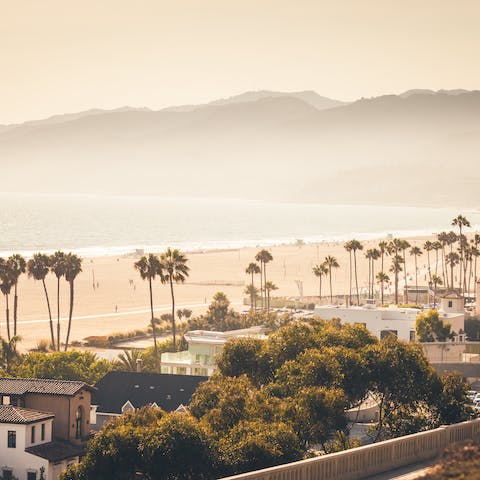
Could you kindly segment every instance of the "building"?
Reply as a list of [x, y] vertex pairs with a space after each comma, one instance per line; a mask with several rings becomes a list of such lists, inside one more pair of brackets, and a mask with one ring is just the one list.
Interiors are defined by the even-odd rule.
[[[409, 341], [415, 340], [415, 322], [417, 317], [421, 310], [416, 308], [400, 308], [393, 305], [386, 307], [378, 307], [372, 304], [367, 304], [363, 306], [354, 306], [350, 307], [342, 306], [334, 306], [328, 305], [315, 307], [314, 314], [325, 320], [336, 318], [340, 319], [343, 323], [358, 324], [362, 324], [372, 333], [381, 339], [390, 334], [396, 335], [399, 339]], [[463, 298], [454, 293], [447, 295], [441, 299], [441, 307], [439, 311], [439, 315], [443, 322], [451, 324], [453, 332], [461, 339], [464, 331], [464, 309]]]
[[193, 394], [200, 383], [207, 380], [205, 376], [157, 374], [153, 373], [112, 371], [107, 374], [95, 385], [96, 389], [92, 397], [92, 428], [98, 430], [108, 420], [129, 411], [149, 405], [159, 407], [168, 412], [184, 410], [188, 405]]
[[3, 479], [14, 478], [21, 480], [39, 480], [42, 474], [45, 480], [56, 480], [60, 474], [68, 465], [77, 463], [84, 452], [86, 441], [90, 432], [90, 396], [93, 389], [83, 382], [75, 382], [59, 380], [0, 378], [0, 471]]
[[265, 331], [264, 327], [257, 326], [251, 328], [222, 332], [197, 330], [186, 333], [184, 337], [188, 344], [188, 350], [174, 353], [163, 353], [161, 356], [161, 372], [170, 374], [211, 376], [216, 368], [215, 359], [222, 349], [225, 342], [230, 339], [235, 338], [255, 338], [266, 339]]

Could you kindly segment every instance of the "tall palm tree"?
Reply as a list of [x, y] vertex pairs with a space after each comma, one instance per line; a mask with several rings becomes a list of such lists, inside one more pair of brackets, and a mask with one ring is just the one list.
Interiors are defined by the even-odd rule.
[[151, 323], [154, 346], [155, 368], [158, 373], [159, 368], [158, 363], [158, 351], [154, 313], [153, 302], [153, 294], [152, 283], [158, 274], [161, 280], [163, 279], [163, 274], [159, 258], [155, 254], [150, 254], [147, 256], [142, 256], [138, 261], [134, 263], [134, 267], [139, 273], [143, 281], [144, 280], [148, 280], [149, 286], [149, 291], [151, 315]]
[[370, 256], [371, 266], [371, 298], [375, 298], [374, 284], [375, 286], [375, 261], [379, 259], [381, 255], [381, 251], [375, 248], [374, 248], [372, 249], [371, 250]]
[[417, 246], [415, 246], [411, 248], [410, 253], [411, 256], [414, 256], [415, 267], [415, 271], [416, 297], [415, 303], [418, 304], [418, 273], [417, 258], [423, 254], [422, 250]]
[[264, 287], [267, 280], [266, 269], [266, 264], [273, 260], [273, 257], [269, 251], [265, 249], [260, 250], [255, 257], [255, 260], [260, 262], [262, 273], [261, 271], [261, 278], [263, 271], [263, 280], [261, 279], [261, 287], [260, 289], [262, 293], [262, 309], [266, 303], [266, 293]]
[[267, 312], [269, 312], [270, 308], [270, 293], [271, 291], [278, 290], [278, 288], [274, 283], [270, 281], [266, 281], [264, 286], [267, 298]]
[[257, 288], [252, 284], [247, 284], [245, 287], [244, 293], [250, 296], [251, 306], [251, 312], [254, 312], [255, 307], [254, 306], [258, 297], [259, 292]]
[[385, 272], [381, 271], [376, 275], [377, 283], [381, 285], [381, 303], [383, 306], [384, 302], [384, 285], [389, 283], [389, 277]]
[[184, 254], [177, 249], [173, 249], [168, 248], [165, 253], [162, 254], [160, 258], [161, 267], [164, 273], [163, 278], [161, 277], [162, 283], [169, 283], [170, 287], [172, 303], [172, 322], [173, 344], [174, 351], [176, 351], [176, 335], [175, 312], [175, 301], [173, 283], [184, 283], [189, 274], [189, 268], [187, 264], [188, 259]]
[[60, 280], [65, 274], [65, 267], [66, 269], [65, 260], [65, 253], [61, 251], [56, 251], [50, 258], [50, 268], [52, 272], [56, 276], [57, 280], [57, 350], [60, 351]]
[[426, 241], [423, 246], [424, 249], [427, 253], [427, 266], [428, 270], [429, 282], [431, 282], [432, 275], [431, 272], [430, 253], [433, 249], [433, 242], [429, 241]]
[[335, 268], [339, 268], [340, 265], [335, 257], [328, 255], [325, 259], [324, 263], [328, 269], [329, 276], [330, 292], [330, 299], [331, 303], [333, 303], [332, 282], [332, 269]]
[[461, 272], [460, 277], [460, 289], [462, 289], [462, 273], [464, 277], [463, 282], [465, 288], [465, 280], [464, 257], [464, 244], [462, 243], [463, 235], [462, 231], [464, 227], [471, 227], [471, 225], [467, 218], [461, 215], [459, 215], [453, 219], [451, 225], [453, 226], [457, 226], [459, 230], [460, 248], [460, 268]]
[[365, 258], [367, 259], [368, 263], [368, 297], [371, 298], [370, 295], [372, 287], [372, 282], [373, 284], [374, 279], [372, 279], [372, 249], [368, 249], [365, 253]]
[[65, 257], [65, 278], [69, 285], [70, 294], [69, 301], [69, 315], [67, 333], [65, 343], [65, 352], [68, 348], [71, 328], [74, 302], [74, 282], [78, 274], [82, 272], [81, 263], [82, 265], [82, 259], [76, 255], [72, 253], [68, 253]]
[[443, 250], [442, 249], [442, 243], [438, 240], [433, 242], [432, 247], [435, 252], [435, 274], [438, 275], [438, 271], [439, 251]]
[[480, 248], [479, 250], [480, 240], [480, 234], [476, 233], [478, 234], [475, 234], [472, 240], [472, 242], [474, 246], [474, 251], [478, 252], [478, 254], [474, 253], [474, 258], [475, 256], [474, 263], [474, 282], [476, 286], [476, 284], [478, 280], [477, 277], [477, 258], [480, 254]]
[[7, 337], [9, 342], [11, 339], [10, 320], [9, 297], [10, 293], [15, 281], [14, 275], [13, 275], [10, 263], [2, 258], [0, 258], [0, 290], [3, 294], [5, 298], [6, 309], [5, 311], [6, 315]]
[[439, 275], [435, 274], [432, 275], [432, 280], [431, 284], [434, 286], [433, 292], [434, 290], [433, 303], [435, 309], [436, 304], [437, 288], [438, 286], [443, 284], [442, 279]]
[[50, 258], [47, 254], [37, 253], [32, 256], [32, 257], [27, 264], [28, 276], [41, 281], [43, 286], [46, 299], [49, 317], [49, 321], [51, 338], [51, 345], [53, 350], [55, 350], [55, 338], [51, 310], [48, 293], [45, 281], [45, 279], [50, 270]]
[[442, 274], [442, 278], [444, 283], [448, 286], [447, 282], [448, 278], [446, 274], [446, 267], [445, 256], [446, 254], [445, 249], [448, 244], [448, 236], [447, 232], [443, 231], [437, 235], [437, 238], [440, 243], [442, 248], [441, 247], [442, 256], [441, 254]]
[[357, 267], [357, 263], [356, 252], [359, 251], [363, 250], [363, 245], [357, 240], [354, 239], [349, 242], [350, 246], [351, 249], [353, 253], [354, 267], [354, 272], [356, 289], [357, 305], [360, 305], [360, 300], [358, 284]]
[[14, 280], [14, 299], [13, 318], [14, 336], [17, 336], [17, 327], [18, 305], [18, 296], [17, 292], [18, 282], [19, 277], [26, 272], [26, 261], [24, 257], [19, 254], [15, 254], [11, 256], [8, 259]]
[[352, 280], [353, 276], [352, 259], [352, 241], [347, 241], [344, 245], [345, 250], [349, 253], [349, 303], [351, 306], [352, 302]]
[[314, 266], [312, 270], [313, 274], [319, 279], [319, 296], [321, 302], [322, 294], [322, 277], [327, 275], [328, 273], [328, 269], [325, 263], [321, 263]]
[[450, 285], [453, 290], [455, 288], [454, 279], [454, 270], [455, 266], [459, 264], [460, 259], [459, 255], [455, 252], [451, 252], [447, 254], [446, 259], [447, 265], [451, 266], [450, 267], [451, 276]]
[[406, 240], [401, 239], [401, 248], [403, 255], [403, 262], [405, 266], [404, 278], [404, 282], [405, 302], [407, 303], [409, 302], [408, 291], [407, 279], [408, 275], [407, 272], [406, 255], [406, 251], [411, 247], [410, 243]]
[[403, 271], [402, 265], [403, 261], [403, 260], [402, 256], [396, 254], [392, 256], [392, 263], [390, 269], [391, 272], [394, 273], [395, 279], [395, 286], [394, 284], [395, 292], [395, 304], [399, 305], [398, 304], [398, 289], [399, 277], [399, 273]]
[[[254, 275], [257, 274], [261, 273], [261, 270], [257, 263], [253, 262], [251, 262], [247, 267], [245, 271], [246, 273], [251, 275], [251, 284], [254, 289]], [[251, 296], [251, 307], [252, 311], [256, 311], [256, 299], [258, 295], [258, 291], [257, 289], [257, 293], [255, 296]]]

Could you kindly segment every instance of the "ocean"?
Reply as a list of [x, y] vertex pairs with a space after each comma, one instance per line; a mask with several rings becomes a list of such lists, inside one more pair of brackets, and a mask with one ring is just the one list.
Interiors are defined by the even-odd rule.
[[73, 251], [85, 257], [128, 254], [138, 249], [158, 252], [169, 246], [188, 251], [263, 246], [292, 243], [301, 240], [306, 243], [335, 241], [356, 238], [360, 240], [385, 237], [389, 235], [400, 236], [426, 235], [450, 229], [451, 220], [460, 213], [466, 216], [476, 229], [480, 224], [480, 213], [475, 211], [441, 208], [314, 204], [310, 203], [283, 203], [233, 199], [166, 198], [155, 196], [49, 195], [0, 193], [0, 256], [7, 256], [15, 252], [28, 256], [39, 251], [48, 253], [58, 249]]

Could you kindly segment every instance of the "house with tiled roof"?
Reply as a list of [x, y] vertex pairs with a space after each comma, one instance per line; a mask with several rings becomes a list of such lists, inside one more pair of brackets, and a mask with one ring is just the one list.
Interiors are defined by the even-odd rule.
[[176, 411], [184, 411], [188, 405], [193, 394], [200, 383], [205, 381], [209, 378], [205, 376], [161, 374], [142, 372], [110, 371], [96, 385], [92, 397], [92, 423], [92, 428], [98, 430], [108, 419], [116, 417], [128, 411], [134, 410], [149, 405], [161, 408], [167, 412]]
[[43, 379], [0, 378], [0, 476], [5, 480], [16, 478], [20, 480], [40, 480], [42, 474], [45, 480], [56, 480], [60, 474], [68, 465], [77, 463], [84, 452], [86, 441], [90, 433], [90, 405], [93, 388], [83, 382]]

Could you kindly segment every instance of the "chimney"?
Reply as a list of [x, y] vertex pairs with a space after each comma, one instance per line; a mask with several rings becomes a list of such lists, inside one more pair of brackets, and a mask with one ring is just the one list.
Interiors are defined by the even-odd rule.
[[139, 373], [142, 371], [143, 365], [143, 360], [139, 358], [136, 361], [136, 372]]

